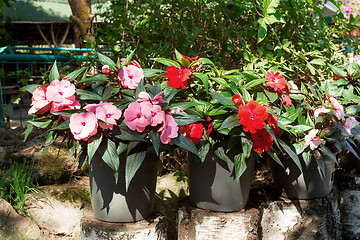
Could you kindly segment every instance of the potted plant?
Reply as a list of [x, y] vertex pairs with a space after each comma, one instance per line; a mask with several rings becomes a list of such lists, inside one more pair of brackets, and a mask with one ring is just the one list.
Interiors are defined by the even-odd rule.
[[188, 117], [185, 113], [175, 116], [171, 110], [171, 103], [176, 93], [171, 87], [162, 86], [158, 83], [153, 84], [145, 78], [154, 74], [153, 70], [142, 69], [138, 61], [132, 59], [134, 51], [125, 59], [118, 59], [116, 63], [106, 56], [100, 53], [96, 53], [95, 68], [98, 63], [102, 71], [90, 77], [86, 77], [90, 66], [80, 68], [65, 76], [59, 74], [56, 63], [52, 67], [49, 77], [49, 84], [38, 86], [34, 84], [25, 88], [33, 94], [31, 107], [28, 113], [33, 115], [34, 119], [29, 121], [25, 139], [35, 126], [50, 131], [45, 144], [48, 146], [60, 136], [67, 140], [69, 149], [75, 156], [81, 167], [87, 160], [89, 164], [92, 204], [95, 217], [101, 220], [113, 222], [130, 222], [148, 218], [151, 214], [156, 182], [160, 145], [177, 145], [197, 154], [197, 148], [180, 133], [180, 125], [188, 124], [198, 120], [193, 117]]
[[[360, 55], [354, 55], [356, 56], [347, 57], [341, 60], [343, 61], [335, 65], [329, 65], [332, 71], [332, 79], [327, 81], [327, 85], [330, 93], [335, 96], [343, 99], [342, 102], [347, 112], [352, 114], [356, 118], [358, 118], [359, 110], [360, 96], [359, 98], [360, 90], [359, 78], [360, 76]], [[360, 137], [358, 128], [353, 128], [351, 132], [355, 135], [354, 138], [355, 144], [353, 147], [357, 154], [358, 155], [354, 155], [351, 151], [343, 151], [339, 163], [341, 168], [348, 172], [360, 172], [360, 161], [359, 157], [360, 151], [359, 147]]]
[[[278, 117], [279, 126], [282, 130], [279, 136], [279, 140], [286, 142], [289, 147], [294, 150], [295, 155], [279, 153], [280, 162], [270, 164], [275, 182], [283, 189], [286, 197], [293, 199], [312, 199], [326, 196], [331, 192], [333, 184], [333, 173], [335, 170], [335, 164], [338, 164], [338, 154], [343, 151], [350, 151], [355, 154], [353, 147], [353, 133], [355, 133], [355, 128], [359, 123], [354, 117], [348, 114], [340, 103], [340, 100], [333, 95], [329, 94], [329, 86], [325, 83], [321, 85], [316, 83], [312, 84], [302, 82], [300, 88], [293, 84], [288, 96], [291, 97], [292, 104], [287, 106], [283, 104], [278, 104], [279, 107], [274, 109]], [[275, 73], [275, 82], [279, 82], [283, 77], [281, 74]], [[271, 80], [269, 71], [266, 76], [269, 82]], [[274, 103], [276, 103], [276, 95], [273, 94]]]
[[[274, 141], [280, 131], [275, 113], [263, 98], [265, 96], [263, 90], [260, 86], [267, 80], [250, 74], [243, 73], [236, 69], [228, 71], [219, 69], [210, 60], [203, 58], [198, 58], [189, 59], [176, 51], [177, 61], [160, 59], [156, 60], [168, 65], [166, 75], [168, 84], [174, 81], [172, 72], [174, 68], [178, 72], [187, 71], [191, 74], [186, 76], [186, 84], [181, 87], [179, 95], [188, 99], [185, 107], [182, 111], [203, 120], [186, 125], [183, 129], [183, 134], [197, 146], [199, 152], [199, 156], [190, 153], [188, 159], [188, 170], [190, 197], [191, 202], [198, 207], [214, 211], [221, 211], [226, 212], [239, 210], [245, 206], [248, 199], [254, 165], [257, 156], [269, 151], [271, 156], [277, 160], [273, 147]], [[288, 146], [285, 151], [292, 152]], [[202, 69], [196, 69], [200, 64]]]

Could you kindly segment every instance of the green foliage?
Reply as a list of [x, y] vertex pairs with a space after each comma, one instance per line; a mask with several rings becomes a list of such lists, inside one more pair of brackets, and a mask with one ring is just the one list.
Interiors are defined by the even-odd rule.
[[26, 158], [20, 163], [15, 162], [9, 167], [4, 167], [4, 165], [0, 171], [0, 197], [11, 203], [15, 209], [19, 211], [24, 214], [24, 207], [25, 201], [29, 192], [38, 191], [34, 187], [32, 176], [34, 171], [29, 163]]

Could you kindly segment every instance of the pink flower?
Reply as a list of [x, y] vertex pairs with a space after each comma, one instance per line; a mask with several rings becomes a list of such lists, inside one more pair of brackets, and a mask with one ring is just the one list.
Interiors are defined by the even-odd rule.
[[28, 114], [34, 114], [38, 115], [43, 114], [49, 111], [50, 109], [50, 101], [46, 98], [46, 94], [47, 86], [44, 85], [37, 88], [36, 89], [33, 93], [32, 100], [32, 107], [29, 109]]
[[102, 65], [102, 73], [107, 74], [111, 73], [110, 72], [109, 66], [108, 65], [104, 65], [103, 67]]
[[141, 80], [144, 78], [143, 69], [133, 65], [129, 65], [121, 68], [119, 73], [118, 76], [124, 88], [125, 87], [131, 89], [136, 89]]
[[162, 111], [161, 106], [158, 105], [154, 105], [149, 102], [141, 102], [140, 105], [141, 109], [141, 113], [143, 114], [148, 121], [151, 126], [155, 126], [159, 124], [163, 121], [165, 113], [166, 112]]
[[75, 100], [75, 85], [70, 83], [71, 82], [66, 79], [60, 81], [56, 79], [48, 86], [46, 93], [46, 98], [50, 101], [58, 104], [65, 105], [71, 105]]
[[281, 96], [282, 100], [285, 105], [285, 106], [290, 107], [292, 105], [292, 101], [290, 97], [288, 95], [282, 94]]
[[352, 128], [353, 128], [359, 124], [359, 122], [353, 117], [351, 116], [347, 118], [344, 125], [343, 126], [350, 135], [351, 133]]
[[345, 121], [344, 113], [344, 109], [343, 107], [335, 98], [331, 97], [330, 99], [334, 113], [338, 120], [342, 120]]
[[90, 137], [96, 134], [98, 125], [97, 119], [94, 113], [92, 112], [88, 112], [86, 113], [74, 113], [70, 118], [70, 122], [69, 124], [70, 130], [76, 140], [83, 140], [85, 141]]
[[116, 106], [111, 103], [100, 103], [96, 108], [96, 117], [106, 123], [107, 124], [98, 124], [104, 129], [108, 129], [112, 130], [114, 125], [117, 125], [116, 120], [120, 119], [122, 112]]
[[326, 107], [323, 107], [319, 108], [314, 108], [314, 115], [316, 118], [320, 116], [319, 115], [322, 113], [325, 113], [330, 112], [330, 109], [324, 108]]
[[[50, 112], [54, 115], [59, 115], [56, 113], [55, 112], [63, 110], [67, 110], [80, 109], [81, 107], [79, 101], [75, 100], [73, 103], [66, 105], [54, 103], [52, 104]], [[63, 117], [65, 120], [69, 118], [66, 117]]]
[[100, 105], [98, 104], [89, 104], [84, 107], [84, 108], [87, 112], [91, 112], [95, 113], [96, 112], [96, 108]]
[[141, 106], [140, 103], [136, 102], [131, 102], [128, 107], [124, 112], [124, 121], [127, 126], [132, 130], [134, 131], [143, 132], [145, 129], [148, 124], [149, 126], [149, 122], [143, 114], [141, 110]]
[[158, 132], [162, 132], [160, 134], [160, 139], [163, 144], [168, 144], [171, 140], [172, 138], [176, 138], [178, 135], [178, 131], [179, 129], [178, 124], [177, 124], [172, 116], [168, 114], [165, 114], [165, 116], [163, 120], [163, 124], [161, 128], [159, 128]]
[[319, 130], [317, 129], [312, 129], [309, 133], [309, 134], [305, 136], [305, 147], [310, 146], [310, 149], [313, 150], [319, 146], [322, 143], [323, 139], [319, 138], [321, 137], [316, 136]]
[[156, 95], [152, 100], [150, 96], [147, 92], [140, 92], [138, 95], [139, 101], [142, 102], [146, 101], [149, 102], [151, 101], [152, 104], [165, 103], [165, 102], [162, 97], [163, 96], [159, 96], [163, 94], [163, 91], [162, 91]]

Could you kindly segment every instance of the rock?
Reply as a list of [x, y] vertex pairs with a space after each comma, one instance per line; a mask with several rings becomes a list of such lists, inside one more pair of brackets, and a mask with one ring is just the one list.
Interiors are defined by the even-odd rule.
[[95, 218], [93, 214], [90, 214], [83, 217], [81, 221], [81, 230], [82, 228], [80, 239], [85, 240], [110, 240], [114, 239], [119, 240], [167, 240], [166, 222], [165, 218], [161, 216], [156, 217], [153, 219], [143, 220], [132, 223], [113, 223], [101, 221]]
[[4, 199], [0, 198], [0, 238], [3, 239], [46, 239], [44, 235], [42, 235], [39, 228], [30, 218], [19, 215], [8, 202], [7, 203]]
[[80, 220], [87, 213], [92, 212], [90, 202], [90, 195], [88, 186], [83, 187], [81, 186], [76, 186], [61, 185], [57, 186], [46, 186], [39, 188], [41, 194], [32, 194], [25, 204], [25, 212], [34, 219], [40, 227], [50, 235], [55, 237], [57, 236], [70, 237], [68, 239], [79, 238], [80, 232]]

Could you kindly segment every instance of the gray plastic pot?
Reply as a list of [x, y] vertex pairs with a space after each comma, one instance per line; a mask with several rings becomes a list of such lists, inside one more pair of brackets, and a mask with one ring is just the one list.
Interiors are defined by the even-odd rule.
[[312, 159], [308, 167], [307, 168], [304, 162], [301, 157], [300, 159], [302, 166], [302, 173], [298, 168], [293, 161], [289, 159], [282, 161], [285, 169], [274, 161], [272, 159], [269, 163], [274, 181], [276, 187], [280, 188], [283, 192], [282, 195], [290, 199], [312, 199], [324, 197], [328, 196], [332, 190], [334, 177], [333, 176], [335, 169], [335, 163], [332, 159], [327, 156], [323, 156], [325, 168], [325, 172], [323, 173], [317, 163], [315, 159]]
[[118, 178], [118, 182], [116, 185], [113, 170], [104, 162], [99, 154], [96, 154], [91, 161], [89, 171], [91, 196], [93, 211], [96, 218], [103, 221], [114, 222], [132, 222], [144, 219], [148, 217], [152, 214], [152, 210], [157, 176], [158, 157], [154, 154], [147, 154], [142, 164], [131, 181], [127, 193], [125, 190], [125, 173], [126, 155], [120, 155], [120, 164]]
[[189, 184], [190, 200], [196, 207], [213, 211], [228, 212], [236, 211], [244, 208], [247, 202], [249, 194], [255, 161], [255, 157], [251, 155], [247, 163], [247, 168], [238, 181], [235, 179], [234, 166], [233, 160], [226, 162], [217, 157], [211, 148], [203, 164], [194, 156], [191, 153], [189, 157], [188, 172]]

